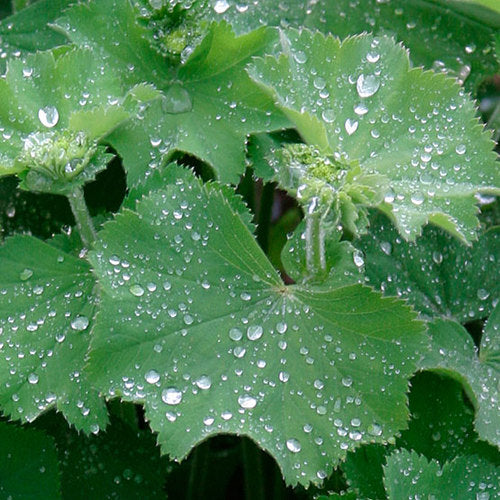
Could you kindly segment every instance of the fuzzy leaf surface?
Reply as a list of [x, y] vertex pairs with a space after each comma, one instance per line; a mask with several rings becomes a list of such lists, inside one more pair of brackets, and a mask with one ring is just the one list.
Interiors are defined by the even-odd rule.
[[24, 428], [1, 421], [0, 426], [0, 494], [1, 498], [40, 500], [50, 498], [55, 500], [61, 498], [60, 492], [59, 465], [54, 440], [43, 432], [29, 428]]
[[[272, 101], [248, 76], [244, 68], [254, 56], [261, 55], [276, 42], [277, 34], [274, 30], [263, 28], [243, 36], [236, 37], [227, 23], [212, 24], [203, 40], [184, 63], [172, 66], [150, 46], [143, 28], [137, 24], [137, 14], [128, 0], [104, 0], [90, 3], [90, 7], [78, 5], [67, 11], [58, 24], [77, 45], [90, 46], [103, 53], [107, 61], [120, 72], [125, 71], [127, 80], [132, 84], [146, 80], [163, 91], [164, 97], [146, 110], [140, 120], [132, 120], [109, 139], [123, 157], [130, 185], [135, 186], [162, 164], [162, 160], [178, 150], [191, 154], [213, 166], [218, 177], [225, 182], [236, 182], [244, 169], [245, 139], [248, 133], [278, 129], [290, 123], [275, 107]], [[126, 43], [115, 44], [116, 30], [122, 33]], [[136, 146], [130, 149], [131, 140]]]
[[184, 458], [195, 444], [217, 433], [247, 434], [276, 459], [288, 484], [320, 482], [326, 472], [352, 449], [364, 442], [382, 442], [407, 424], [406, 393], [409, 377], [425, 341], [420, 324], [409, 309], [395, 299], [386, 299], [362, 285], [325, 289], [285, 286], [255, 241], [246, 223], [240, 219], [234, 201], [227, 201], [228, 190], [212, 185], [204, 186], [194, 178], [187, 182], [183, 179], [141, 200], [136, 207], [136, 213], [126, 210], [102, 229], [101, 240], [90, 257], [102, 288], [102, 300], [89, 365], [93, 380], [104, 393], [144, 403], [147, 417], [164, 452], [177, 459]]
[[475, 456], [469, 456], [459, 457], [441, 466], [436, 460], [429, 461], [416, 453], [404, 449], [394, 452], [388, 459], [385, 468], [385, 485], [389, 500], [398, 500], [404, 498], [488, 498], [496, 497], [500, 493], [499, 474], [499, 469], [485, 460]]
[[95, 311], [95, 299], [93, 292], [95, 281], [86, 262], [31, 236], [17, 236], [6, 240], [0, 248], [0, 341], [2, 345], [0, 371], [0, 409], [11, 418], [30, 422], [43, 412], [54, 406], [63, 413], [70, 424], [87, 433], [105, 427], [107, 423], [107, 411], [104, 403], [89, 383], [83, 370], [90, 339], [90, 332]]
[[452, 321], [437, 320], [429, 324], [429, 331], [432, 339], [431, 344], [431, 352], [422, 363], [422, 368], [443, 372], [459, 380], [463, 385], [476, 410], [475, 427], [477, 432], [481, 438], [500, 448], [500, 399], [499, 395], [500, 373], [500, 306], [497, 306], [486, 323], [480, 345], [479, 354], [470, 335], [462, 326]]
[[365, 272], [370, 284], [381, 289], [386, 294], [392, 296], [396, 295], [406, 299], [426, 317], [440, 317], [451, 318], [461, 323], [483, 318], [490, 314], [500, 294], [500, 284], [498, 278], [500, 267], [498, 259], [500, 252], [500, 228], [494, 227], [481, 234], [472, 247], [467, 247], [440, 229], [431, 227], [424, 228], [422, 237], [415, 243], [407, 243], [399, 236], [398, 232], [385, 216], [380, 214], [371, 218], [370, 233], [359, 241], [358, 246], [365, 254]]
[[342, 41], [307, 31], [285, 30], [281, 35], [282, 53], [278, 58], [269, 56], [255, 61], [248, 71], [275, 99], [277, 104], [296, 126], [305, 141], [315, 146], [348, 168], [352, 162], [359, 162], [363, 174], [374, 174], [386, 180], [378, 186], [385, 193], [379, 203], [371, 203], [391, 216], [405, 239], [414, 241], [427, 221], [440, 226], [465, 241], [474, 240], [478, 224], [474, 194], [479, 191], [490, 193], [500, 193], [500, 176], [492, 142], [475, 117], [474, 103], [468, 99], [458, 85], [447, 76], [410, 68], [407, 51], [387, 37], [375, 38], [365, 34]]

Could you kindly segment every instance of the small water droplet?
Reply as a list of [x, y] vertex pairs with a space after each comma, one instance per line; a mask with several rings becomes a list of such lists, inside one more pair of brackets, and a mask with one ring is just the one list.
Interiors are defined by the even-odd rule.
[[424, 195], [420, 192], [418, 192], [411, 195], [411, 201], [414, 205], [419, 206], [423, 204], [424, 200]]
[[362, 116], [366, 114], [368, 111], [368, 107], [363, 103], [359, 103], [354, 107], [354, 111], [358, 116]]
[[333, 109], [327, 109], [322, 112], [322, 116], [323, 120], [327, 123], [333, 123], [335, 119], [335, 113]]
[[294, 59], [297, 63], [302, 64], [306, 62], [307, 60], [307, 56], [305, 52], [301, 51], [296, 51], [298, 52], [294, 52], [293, 57]]
[[466, 146], [463, 144], [459, 144], [461, 145], [457, 145], [455, 150], [457, 154], [462, 155], [466, 152]]
[[299, 441], [297, 439], [291, 438], [290, 440], [289, 438], [286, 442], [287, 449], [293, 453], [297, 453], [301, 451], [301, 445]]
[[359, 124], [358, 121], [349, 119], [348, 118], [345, 122], [345, 129], [348, 135], [352, 135], [357, 129]]
[[28, 377], [28, 382], [33, 385], [38, 383], [39, 379], [39, 376], [35, 373], [30, 373]]
[[487, 300], [490, 295], [489, 291], [481, 288], [477, 290], [477, 296], [479, 300]]
[[19, 276], [22, 281], [25, 281], [32, 277], [33, 273], [32, 269], [26, 268], [20, 273], [20, 276]]
[[38, 117], [43, 126], [48, 128], [52, 128], [58, 124], [59, 118], [59, 113], [57, 109], [53, 106], [45, 106], [47, 107], [40, 108], [38, 112]]
[[211, 387], [212, 383], [210, 377], [206, 375], [201, 375], [195, 382], [198, 388], [202, 389], [203, 390], [207, 390]]
[[356, 83], [356, 87], [358, 94], [361, 98], [365, 98], [373, 96], [378, 90], [380, 86], [380, 81], [376, 76], [372, 75], [367, 75], [361, 74], [358, 78]]
[[89, 325], [89, 321], [88, 317], [81, 315], [79, 315], [74, 318], [71, 322], [71, 328], [74, 330], [78, 331], [82, 331], [87, 329]]
[[171, 388], [164, 389], [162, 392], [162, 397], [161, 395], [163, 402], [164, 402], [169, 405], [178, 405], [182, 400], [182, 392], [176, 388], [174, 387], [169, 387]]
[[222, 14], [226, 12], [229, 9], [230, 5], [227, 1], [228, 0], [217, 0], [214, 5], [214, 11], [218, 14]]
[[380, 243], [380, 247], [383, 253], [387, 254], [385, 255], [390, 255], [392, 252], [392, 245], [390, 242], [384, 241]]
[[276, 326], [276, 329], [278, 333], [283, 334], [287, 331], [287, 323], [283, 322], [278, 322]]
[[229, 331], [229, 336], [232, 340], [237, 341], [241, 340], [243, 336], [243, 335], [242, 331], [237, 328], [231, 328]]
[[375, 63], [379, 61], [380, 57], [380, 54], [373, 52], [369, 52], [366, 57], [367, 61], [371, 63]]

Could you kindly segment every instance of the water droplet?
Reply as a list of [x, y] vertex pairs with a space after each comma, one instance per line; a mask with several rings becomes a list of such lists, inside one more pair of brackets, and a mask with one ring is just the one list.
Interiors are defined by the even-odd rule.
[[233, 353], [236, 358], [241, 358], [245, 355], [246, 351], [246, 350], [244, 347], [238, 346], [234, 348]]
[[166, 113], [173, 114], [178, 114], [187, 112], [191, 111], [192, 107], [192, 103], [191, 98], [187, 90], [178, 84], [173, 84], [168, 90], [165, 94], [164, 98], [162, 102], [162, 108]]
[[363, 256], [361, 252], [358, 251], [353, 253], [353, 260], [355, 265], [359, 268], [363, 266], [364, 264], [364, 260]]
[[342, 385], [346, 387], [350, 387], [352, 385], [353, 381], [351, 377], [346, 377], [342, 378]]
[[335, 113], [333, 109], [327, 109], [322, 112], [322, 116], [323, 120], [327, 123], [333, 123], [335, 119]]
[[78, 331], [82, 331], [87, 329], [89, 325], [89, 319], [85, 316], [79, 315], [74, 318], [71, 322], [71, 328], [74, 330]]
[[345, 129], [348, 134], [348, 135], [352, 135], [357, 129], [359, 124], [358, 121], [349, 119], [348, 118], [345, 122]]
[[376, 76], [372, 75], [367, 75], [361, 74], [357, 80], [356, 87], [358, 94], [361, 98], [365, 98], [373, 96], [378, 90], [380, 86], [380, 81]]
[[281, 334], [285, 333], [287, 330], [287, 323], [283, 322], [279, 322], [278, 324], [277, 322], [276, 328], [277, 332]]
[[160, 375], [156, 370], [152, 369], [145, 373], [145, 380], [150, 384], [156, 384], [160, 379]]
[[253, 341], [257, 340], [262, 337], [263, 332], [263, 328], [261, 326], [255, 325], [251, 325], [247, 330], [247, 335], [248, 339]]
[[289, 379], [290, 376], [288, 372], [281, 371], [279, 374], [279, 380], [284, 383], [286, 383]]
[[243, 335], [242, 331], [237, 328], [231, 328], [229, 331], [229, 336], [232, 340], [237, 341], [241, 340], [243, 336]]
[[384, 241], [380, 243], [380, 247], [384, 254], [389, 255], [392, 253], [392, 245], [390, 242]]
[[294, 52], [293, 57], [294, 59], [297, 63], [302, 64], [306, 62], [307, 60], [307, 56], [305, 52], [301, 51], [296, 51], [298, 52]]
[[455, 150], [457, 154], [462, 155], [466, 152], [466, 146], [463, 144], [459, 144], [461, 145], [457, 145]]
[[411, 195], [411, 201], [414, 205], [419, 206], [423, 204], [424, 200], [424, 196], [422, 193], [418, 192]]
[[362, 116], [366, 114], [368, 111], [368, 107], [363, 103], [359, 103], [354, 107], [354, 111], [358, 116]]
[[20, 273], [20, 276], [19, 276], [22, 281], [25, 281], [32, 277], [33, 273], [32, 269], [26, 268]]
[[35, 373], [30, 373], [28, 377], [28, 382], [33, 385], [38, 383], [39, 379], [39, 376]]
[[162, 392], [162, 397], [161, 395], [163, 402], [164, 402], [169, 405], [177, 405], [181, 402], [182, 398], [182, 392], [176, 388], [174, 387], [169, 387], [171, 388], [164, 389]]
[[243, 395], [238, 398], [238, 402], [241, 407], [245, 409], [251, 409], [255, 407], [257, 403], [257, 400], [253, 397], [247, 394]]
[[443, 262], [443, 254], [437, 251], [434, 251], [432, 255], [432, 258], [435, 263], [439, 265], [440, 264]]
[[371, 63], [375, 63], [379, 61], [380, 57], [380, 54], [373, 52], [369, 52], [366, 57], [367, 61]]
[[49, 128], [53, 128], [58, 123], [59, 119], [59, 113], [57, 109], [53, 106], [48, 106], [39, 109], [38, 113], [38, 117], [43, 126]]
[[230, 6], [227, 0], [217, 0], [213, 8], [214, 8], [214, 11], [218, 14], [222, 14], [228, 10]]
[[325, 88], [326, 84], [326, 83], [325, 79], [319, 76], [318, 76], [314, 78], [313, 84], [316, 89], [321, 90]]
[[487, 300], [490, 295], [490, 294], [487, 290], [480, 288], [482, 289], [478, 289], [477, 294], [478, 299], [481, 300]]
[[137, 297], [141, 297], [144, 293], [144, 289], [139, 285], [137, 284], [133, 284], [129, 289], [129, 290], [131, 294]]
[[292, 438], [293, 439], [289, 439], [286, 441], [286, 445], [287, 449], [293, 453], [297, 453], [301, 451], [301, 446], [300, 442], [296, 439]]
[[195, 382], [198, 388], [203, 389], [201, 390], [206, 390], [210, 388], [212, 383], [210, 377], [206, 375], [201, 375]]

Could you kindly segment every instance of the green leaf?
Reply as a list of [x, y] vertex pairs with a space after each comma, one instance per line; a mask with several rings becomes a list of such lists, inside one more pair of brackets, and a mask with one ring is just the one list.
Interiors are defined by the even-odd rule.
[[353, 162], [359, 162], [362, 172], [385, 178], [385, 184], [378, 184], [385, 191], [384, 202], [377, 207], [393, 217], [399, 230], [405, 239], [412, 240], [420, 234], [422, 226], [428, 222], [438, 225], [465, 241], [474, 240], [478, 224], [474, 194], [479, 192], [500, 193], [500, 177], [492, 142], [475, 117], [474, 105], [453, 80], [443, 75], [410, 68], [408, 56], [404, 49], [386, 37], [376, 38], [366, 35], [349, 38], [342, 43], [337, 39], [306, 31], [286, 30], [281, 37], [283, 54], [277, 59], [269, 56], [250, 65], [250, 75], [275, 98], [278, 105], [295, 124], [305, 141], [317, 147], [349, 170]]
[[[98, 149], [96, 141], [109, 132], [130, 115], [120, 106], [121, 84], [112, 71], [96, 59], [90, 50], [73, 50], [68, 51], [39, 53], [28, 56], [23, 60], [11, 60], [8, 65], [6, 77], [0, 81], [0, 99], [9, 104], [0, 108], [0, 123], [3, 133], [0, 143], [0, 175], [25, 172], [24, 185], [31, 190], [51, 191], [51, 183], [55, 184], [62, 183], [63, 187], [57, 186], [52, 190], [59, 194], [66, 184], [87, 182], [100, 169], [105, 167], [108, 156]], [[81, 175], [88, 164], [93, 173]]]
[[459, 380], [463, 385], [476, 410], [475, 427], [480, 438], [500, 447], [500, 423], [499, 400], [500, 374], [500, 306], [496, 306], [485, 326], [478, 355], [477, 350], [471, 337], [463, 327], [453, 321], [437, 320], [429, 324], [429, 332], [431, 336], [431, 350], [421, 363], [423, 369], [429, 369], [447, 374]]
[[46, 50], [67, 43], [67, 38], [49, 27], [49, 23], [53, 22], [73, 0], [40, 0], [25, 9], [0, 21], [0, 31], [1, 43], [0, 72], [5, 73], [7, 60], [13, 57], [23, 57], [30, 53]]
[[379, 214], [371, 218], [370, 233], [359, 241], [358, 247], [365, 253], [365, 272], [370, 284], [381, 289], [385, 294], [405, 298], [424, 316], [430, 318], [437, 316], [452, 318], [461, 323], [483, 318], [489, 315], [500, 292], [498, 255], [500, 255], [500, 227], [494, 227], [481, 234], [478, 241], [471, 247], [466, 247], [440, 229], [429, 227], [425, 228], [422, 236], [417, 243], [407, 243], [400, 238], [397, 231], [384, 215]]
[[[261, 55], [276, 43], [277, 31], [262, 28], [244, 36], [236, 37], [227, 23], [212, 24], [203, 40], [192, 53], [185, 63], [173, 67], [148, 44], [145, 29], [137, 24], [135, 11], [127, 0], [105, 0], [90, 3], [90, 7], [78, 5], [69, 10], [58, 23], [75, 43], [82, 46], [89, 46], [103, 53], [107, 63], [123, 74], [130, 84], [145, 80], [151, 82], [164, 93], [163, 98], [145, 110], [140, 120], [132, 120], [109, 138], [110, 142], [121, 155], [128, 174], [129, 185], [135, 186], [142, 181], [167, 158], [177, 151], [184, 151], [210, 164], [223, 182], [236, 182], [244, 169], [245, 140], [248, 133], [278, 129], [289, 123], [274, 106], [272, 101], [247, 75], [244, 68], [253, 56]], [[115, 42], [117, 29], [127, 41], [117, 46]], [[135, 148], [128, 147], [133, 141]]]
[[[60, 462], [62, 497], [76, 500], [94, 498], [117, 498], [122, 499], [151, 498], [164, 498], [164, 484], [168, 460], [160, 456], [160, 449], [156, 445], [154, 436], [148, 429], [140, 430], [136, 423], [124, 421], [116, 416], [111, 416], [110, 424], [105, 431], [97, 435], [85, 436], [69, 428], [61, 421], [52, 416], [51, 420], [40, 424], [55, 438]], [[129, 405], [133, 415], [136, 413], [134, 405]], [[129, 410], [126, 406], [122, 405], [123, 411]]]
[[492, 498], [500, 494], [500, 485], [498, 479], [500, 470], [488, 462], [476, 456], [460, 457], [441, 466], [436, 460], [430, 461], [414, 452], [399, 450], [388, 457], [385, 468], [385, 485], [389, 500], [399, 500], [404, 498]]
[[435, 459], [442, 463], [459, 455], [477, 455], [500, 466], [500, 454], [496, 448], [480, 440], [473, 427], [474, 413], [473, 408], [465, 401], [463, 392], [462, 385], [453, 379], [430, 372], [423, 372], [416, 375], [411, 382], [412, 387], [409, 397], [412, 417], [409, 423], [408, 429], [403, 431], [397, 441], [397, 446], [413, 450], [429, 459]]
[[90, 257], [102, 289], [101, 309], [94, 334], [89, 369], [97, 386], [110, 396], [120, 395], [123, 400], [145, 403], [146, 415], [164, 451], [176, 459], [184, 458], [195, 444], [218, 432], [248, 435], [275, 458], [289, 484], [320, 482], [345, 453], [365, 442], [384, 442], [407, 424], [406, 391], [409, 377], [425, 341], [421, 325], [407, 307], [393, 299], [385, 299], [368, 288], [358, 285], [338, 288], [320, 289], [284, 285], [234, 208], [234, 201], [226, 201], [229, 191], [213, 185], [204, 186], [196, 179], [179, 181], [143, 199], [136, 206], [137, 213], [126, 210], [104, 228]]
[[[430, 2], [419, 0], [393, 0], [386, 2], [375, 0], [338, 0], [334, 2], [320, 0], [311, 4], [300, 1], [277, 2], [273, 0], [261, 0], [256, 3], [247, 3], [242, 10], [240, 0], [228, 0], [222, 4], [228, 7], [222, 14], [213, 8], [199, 9], [206, 18], [215, 20], [226, 19], [239, 35], [259, 27], [264, 23], [269, 26], [281, 26], [308, 27], [343, 38], [364, 32], [371, 32], [378, 36], [385, 35], [393, 37], [410, 49], [412, 62], [416, 66], [444, 71], [464, 82], [468, 91], [474, 90], [484, 78], [497, 72], [493, 52], [492, 36], [500, 27], [500, 16], [484, 9], [480, 12], [477, 7], [447, 0], [437, 0]], [[193, 2], [197, 4], [207, 5], [203, 2]]]
[[54, 440], [44, 432], [0, 421], [0, 497], [7, 499], [20, 499], [41, 500], [62, 498], [60, 492], [59, 467]]
[[[460, 4], [460, 3], [469, 4], [472, 6], [485, 7], [490, 10], [500, 14], [500, 7], [497, 0], [454, 0], [455, 3]], [[486, 11], [485, 14], [489, 13], [491, 16], [491, 12]]]
[[0, 408], [13, 419], [31, 421], [43, 412], [54, 406], [63, 413], [69, 423], [86, 432], [95, 431], [106, 426], [107, 414], [104, 403], [89, 383], [83, 370], [90, 339], [90, 332], [95, 312], [94, 279], [86, 262], [61, 250], [30, 236], [19, 236], [8, 239], [0, 248], [0, 341], [2, 345], [2, 362], [0, 366]]

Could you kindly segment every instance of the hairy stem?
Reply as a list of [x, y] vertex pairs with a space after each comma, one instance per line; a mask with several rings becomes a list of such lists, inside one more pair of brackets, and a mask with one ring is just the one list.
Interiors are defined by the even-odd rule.
[[83, 188], [77, 188], [70, 194], [68, 196], [69, 203], [75, 219], [77, 228], [83, 243], [85, 247], [89, 248], [96, 238], [96, 232], [86, 205], [83, 192]]
[[322, 226], [322, 220], [323, 212], [317, 208], [318, 198], [313, 198], [305, 214], [306, 229], [305, 233], [306, 239], [306, 268], [310, 279], [323, 276], [326, 272], [325, 243], [325, 237], [324, 230]]

